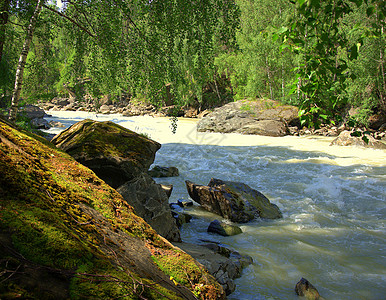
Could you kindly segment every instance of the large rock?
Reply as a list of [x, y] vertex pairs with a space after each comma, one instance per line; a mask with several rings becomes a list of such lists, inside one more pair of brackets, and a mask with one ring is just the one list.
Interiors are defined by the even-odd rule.
[[282, 105], [278, 102], [273, 100], [259, 100], [253, 101], [245, 100], [241, 100], [236, 102], [232, 102], [214, 110], [214, 111], [201, 119], [197, 126], [197, 131], [209, 131], [227, 133], [233, 132], [245, 134], [254, 134], [270, 136], [283, 136], [289, 133], [287, 125], [296, 123], [298, 116], [298, 108], [288, 105]]
[[123, 197], [134, 209], [137, 215], [141, 217], [157, 231], [157, 233], [171, 241], [181, 241], [180, 232], [174, 219], [168, 201], [168, 196], [160, 184], [156, 184], [152, 178], [144, 172], [143, 174], [128, 182], [121, 186], [117, 190]]
[[33, 119], [38, 119], [42, 118], [46, 115], [44, 110], [37, 106], [28, 104], [21, 108], [21, 113], [25, 115], [28, 118], [32, 120]]
[[220, 215], [229, 220], [240, 223], [247, 222], [253, 219], [257, 216], [267, 219], [272, 219], [281, 218], [282, 215], [278, 207], [270, 202], [263, 194], [251, 188], [246, 184], [238, 182], [224, 181], [212, 178], [207, 186], [198, 185], [186, 180], [187, 189], [191, 198], [200, 204], [204, 209]]
[[53, 138], [52, 142], [59, 148], [67, 152], [79, 162], [93, 170], [97, 175], [111, 186], [116, 188], [128, 181], [133, 179], [147, 170], [154, 160], [156, 151], [162, 146], [158, 143], [112, 122], [99, 122], [86, 119], [77, 123]]
[[365, 136], [368, 140], [367, 144], [361, 136], [351, 136], [352, 132], [350, 131], [342, 131], [337, 138], [332, 141], [330, 145], [349, 146], [357, 146], [368, 147], [378, 149], [386, 149], [386, 144], [373, 138], [373, 137], [369, 135], [365, 135]]

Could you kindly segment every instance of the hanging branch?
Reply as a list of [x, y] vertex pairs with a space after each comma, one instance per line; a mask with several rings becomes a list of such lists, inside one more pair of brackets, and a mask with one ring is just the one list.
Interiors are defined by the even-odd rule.
[[87, 14], [83, 11], [85, 10], [80, 10], [74, 2], [67, 0], [68, 1], [64, 1], [74, 6], [77, 11], [83, 15], [85, 19], [89, 26], [93, 29], [93, 30], [95, 34], [95, 30], [94, 28], [87, 17]]
[[96, 37], [96, 35], [92, 33], [86, 28], [82, 25], [80, 24], [76, 21], [62, 13], [48, 6], [44, 5], [43, 6], [43, 7], [55, 13], [68, 20], [77, 26], [89, 35], [94, 38]]

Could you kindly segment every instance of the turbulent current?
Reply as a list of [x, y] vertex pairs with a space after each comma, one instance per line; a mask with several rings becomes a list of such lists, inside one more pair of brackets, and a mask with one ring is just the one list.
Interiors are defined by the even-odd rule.
[[[238, 224], [243, 230], [242, 234], [232, 237], [217, 236], [206, 232], [209, 222], [220, 217], [204, 211], [196, 205], [187, 211], [194, 217], [191, 223], [184, 225], [181, 230], [183, 241], [195, 242], [201, 239], [217, 241], [253, 258], [254, 263], [244, 270], [241, 278], [236, 280], [237, 289], [228, 299], [297, 299], [294, 289], [296, 282], [302, 277], [307, 278], [325, 299], [386, 299], [386, 232], [385, 228], [386, 210], [386, 151], [351, 147], [329, 146], [332, 138], [308, 137], [283, 137], [279, 138], [233, 134], [197, 133], [195, 129], [196, 121], [187, 119], [179, 120], [176, 134], [171, 133], [170, 122], [167, 118], [135, 117], [126, 118], [118, 115], [99, 115], [75, 112], [50, 112], [53, 116], [47, 120], [61, 121], [67, 126], [85, 118], [100, 120], [110, 120], [139, 133], [143, 133], [162, 144], [161, 149], [157, 152], [154, 164], [162, 166], [176, 166], [180, 172], [180, 177], [158, 179], [157, 182], [174, 184], [174, 190], [169, 202], [175, 202], [179, 199], [189, 199], [185, 185], [185, 179], [200, 184], [207, 184], [212, 177], [225, 180], [240, 181], [265, 194], [273, 203], [277, 204], [283, 213], [283, 219], [270, 221], [257, 220], [246, 224]], [[52, 133], [59, 132], [53, 129]]]

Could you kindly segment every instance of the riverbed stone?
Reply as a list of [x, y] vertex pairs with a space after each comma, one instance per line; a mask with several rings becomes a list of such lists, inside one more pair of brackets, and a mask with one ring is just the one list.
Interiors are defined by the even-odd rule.
[[257, 216], [266, 219], [275, 219], [283, 217], [280, 209], [261, 193], [245, 184], [240, 182], [224, 181], [218, 179], [212, 178], [207, 186], [195, 184], [189, 181], [186, 181], [187, 190], [191, 198], [198, 203], [205, 209], [209, 211], [217, 214], [233, 222], [240, 223], [244, 223], [252, 220]]
[[225, 223], [226, 222], [220, 222], [220, 221], [216, 219], [209, 224], [207, 231], [210, 232], [218, 234], [224, 236], [231, 236], [241, 234], [242, 232], [241, 228], [237, 226]]
[[154, 160], [156, 151], [162, 146], [158, 143], [110, 121], [104, 122], [100, 122], [87, 119], [73, 125], [58, 135], [54, 137], [52, 141], [57, 147], [73, 156], [76, 160], [91, 169], [102, 179], [112, 187], [116, 188], [128, 181], [147, 171]]
[[301, 278], [295, 287], [295, 291], [298, 296], [301, 296], [308, 300], [317, 300], [321, 299], [320, 295], [316, 288], [306, 279], [305, 278]]
[[173, 185], [171, 184], [160, 184], [161, 188], [163, 189], [166, 194], [169, 199], [171, 195], [173, 190]]
[[[223, 287], [227, 295], [228, 295], [235, 291], [236, 286], [233, 280], [240, 277], [244, 268], [253, 263], [253, 261], [251, 257], [247, 255], [242, 255], [235, 251], [220, 245], [214, 242], [207, 242], [209, 241], [198, 244], [184, 243], [173, 243], [184, 251], [189, 254], [205, 267], [216, 279]], [[228, 255], [223, 255], [223, 253], [228, 253]], [[227, 248], [227, 251], [223, 250]]]

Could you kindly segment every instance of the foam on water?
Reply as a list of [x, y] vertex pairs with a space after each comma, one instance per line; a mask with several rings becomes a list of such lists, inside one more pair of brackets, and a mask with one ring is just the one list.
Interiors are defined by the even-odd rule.
[[283, 219], [271, 221], [257, 220], [241, 225], [243, 234], [232, 237], [223, 237], [207, 233], [208, 222], [220, 217], [204, 211], [197, 206], [186, 210], [194, 216], [191, 224], [185, 224], [182, 229], [182, 236], [185, 241], [195, 242], [200, 239], [215, 240], [253, 257], [255, 263], [247, 268], [240, 279], [236, 279], [237, 289], [228, 299], [298, 299], [293, 290], [296, 283], [303, 276], [314, 284], [325, 299], [384, 299], [386, 282], [386, 206], [386, 151], [352, 147], [328, 146], [333, 138], [315, 137], [282, 137], [244, 136], [236, 134], [196, 133], [196, 120], [179, 120], [176, 134], [172, 135], [168, 118], [135, 117], [125, 118], [118, 115], [99, 115], [83, 113], [54, 112], [54, 119], [69, 124], [86, 117], [98, 120], [111, 120], [137, 132], [145, 133], [163, 145], [156, 155], [155, 165], [179, 167], [180, 177], [157, 179], [161, 183], [170, 183], [175, 185], [170, 202], [189, 198], [185, 185], [185, 179], [200, 184], [207, 184], [211, 177], [243, 182], [263, 193], [283, 211]]

